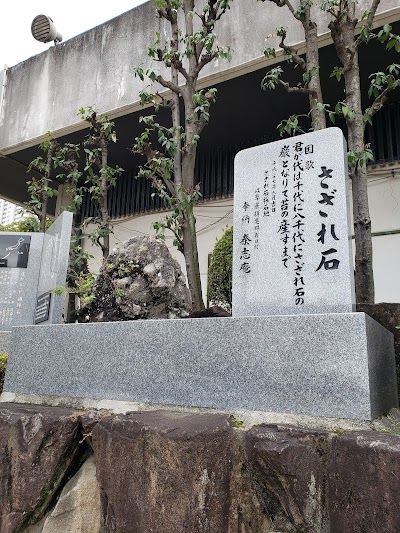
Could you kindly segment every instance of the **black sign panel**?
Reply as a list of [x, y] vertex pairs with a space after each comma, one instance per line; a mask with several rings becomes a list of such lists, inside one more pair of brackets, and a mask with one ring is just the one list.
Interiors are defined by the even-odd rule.
[[48, 292], [38, 296], [35, 311], [34, 324], [38, 324], [47, 320], [48, 320], [51, 300], [51, 293]]
[[31, 238], [30, 236], [24, 235], [0, 235], [0, 268], [27, 268]]

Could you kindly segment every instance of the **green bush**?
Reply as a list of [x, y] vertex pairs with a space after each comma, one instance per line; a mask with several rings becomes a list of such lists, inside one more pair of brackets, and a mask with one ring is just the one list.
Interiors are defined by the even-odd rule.
[[211, 305], [218, 305], [230, 312], [232, 305], [232, 264], [233, 242], [233, 227], [230, 227], [216, 243], [212, 253], [208, 273], [207, 298]]
[[[36, 215], [32, 215], [12, 223], [5, 226], [0, 226], [0, 231], [7, 231], [15, 233], [34, 233], [40, 231], [40, 225], [39, 220]], [[46, 220], [46, 230], [55, 222], [51, 218], [47, 217]]]
[[[29, 216], [20, 220], [7, 225], [0, 225], [0, 232], [14, 232], [18, 233], [23, 232], [27, 232], [31, 233], [40, 231], [40, 225], [39, 221], [37, 217], [33, 215]], [[53, 220], [47, 217], [46, 222], [46, 230], [50, 227], [53, 222]]]
[[8, 354], [3, 352], [0, 352], [0, 392], [2, 391], [4, 382], [6, 368], [7, 364]]

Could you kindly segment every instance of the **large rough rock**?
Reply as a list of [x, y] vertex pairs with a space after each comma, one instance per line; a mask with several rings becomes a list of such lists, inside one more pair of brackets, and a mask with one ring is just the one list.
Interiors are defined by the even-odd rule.
[[190, 293], [185, 283], [185, 278], [177, 261], [173, 259], [166, 245], [162, 242], [151, 237], [136, 237], [125, 242], [120, 249], [112, 251], [108, 258], [104, 261], [95, 285], [95, 299], [87, 310], [91, 321], [116, 321], [142, 319], [176, 318], [187, 317], [191, 309], [191, 302]]
[[1, 533], [16, 533], [24, 530], [26, 525], [36, 522], [42, 517], [74, 460], [77, 456], [80, 445], [79, 438], [79, 420], [69, 409], [2, 403], [0, 407], [0, 507], [1, 511], [0, 526]]
[[355, 432], [333, 437], [328, 469], [329, 491], [329, 508], [330, 532], [363, 533], [399, 533], [400, 527], [399, 497], [400, 493], [400, 435], [389, 435], [377, 432]]
[[232, 462], [232, 446], [233, 432], [227, 415], [203, 415], [157, 411], [144, 413], [133, 413], [103, 418], [93, 430], [93, 446], [97, 460], [99, 482], [101, 487], [106, 533], [184, 533], [220, 533], [228, 531], [230, 474]]
[[246, 435], [249, 464], [257, 492], [264, 506], [265, 513], [270, 516], [274, 531], [285, 533], [302, 531], [310, 533], [320, 533], [328, 530], [325, 508], [325, 491], [324, 462], [328, 445], [327, 439], [328, 433], [321, 431], [282, 426], [258, 426], [250, 430]]
[[397, 328], [400, 326], [400, 303], [380, 303], [378, 304], [357, 304], [357, 311], [366, 313], [387, 329], [394, 335], [394, 339], [396, 363], [397, 379], [399, 392], [400, 394], [400, 329]]
[[100, 533], [102, 529], [101, 519], [100, 493], [96, 475], [96, 466], [93, 454], [82, 466], [75, 476], [66, 484], [55, 507], [46, 519], [42, 529], [37, 533]]
[[[279, 425], [262, 425], [246, 430], [226, 415], [160, 411], [131, 413], [119, 415], [102, 412], [74, 413], [66, 409], [0, 403], [0, 533], [304, 533], [398, 533], [400, 529], [398, 498], [400, 491], [400, 435], [371, 431], [336, 432]], [[91, 436], [94, 453], [83, 465]], [[398, 425], [393, 424], [390, 431], [398, 431]]]

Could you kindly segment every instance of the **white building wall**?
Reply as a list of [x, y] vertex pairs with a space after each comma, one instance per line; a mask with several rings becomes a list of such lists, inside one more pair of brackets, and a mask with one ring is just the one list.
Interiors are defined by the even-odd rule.
[[[369, 181], [369, 196], [373, 233], [378, 233], [373, 239], [374, 266], [376, 295], [376, 302], [400, 302], [400, 169], [388, 168], [371, 170]], [[197, 220], [200, 267], [202, 281], [204, 301], [206, 301], [206, 295], [208, 256], [212, 251], [217, 238], [221, 237], [224, 230], [233, 224], [233, 198], [199, 204], [195, 211]], [[116, 247], [124, 241], [135, 236], [155, 234], [151, 226], [152, 222], [160, 219], [163, 214], [158, 212], [152, 214], [136, 216], [130, 218], [115, 220], [114, 225], [114, 234], [111, 238], [112, 247]], [[89, 246], [94, 258], [91, 262], [91, 267], [94, 271], [98, 271], [101, 261], [101, 253], [98, 247]], [[166, 242], [174, 258], [178, 260], [185, 273], [183, 256], [172, 246], [172, 236], [168, 236]], [[380, 235], [384, 232], [393, 232], [388, 235]]]
[[24, 215], [24, 213], [21, 207], [15, 204], [6, 201], [0, 198], [0, 225], [7, 225], [22, 219]]
[[[400, 169], [387, 167], [383, 169], [375, 169], [370, 172], [369, 187], [369, 199], [373, 234], [377, 234], [373, 238], [373, 261], [375, 282], [376, 302], [400, 302]], [[381, 234], [389, 232], [388, 236]]]

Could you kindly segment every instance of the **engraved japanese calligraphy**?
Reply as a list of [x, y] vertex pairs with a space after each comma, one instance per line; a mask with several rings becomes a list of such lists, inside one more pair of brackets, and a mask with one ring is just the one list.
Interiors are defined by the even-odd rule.
[[337, 127], [244, 150], [237, 155], [235, 162], [235, 195], [233, 307], [236, 315], [294, 314], [303, 313], [347, 312], [352, 310], [354, 302], [353, 273], [347, 200], [347, 175], [346, 152], [343, 135]]

